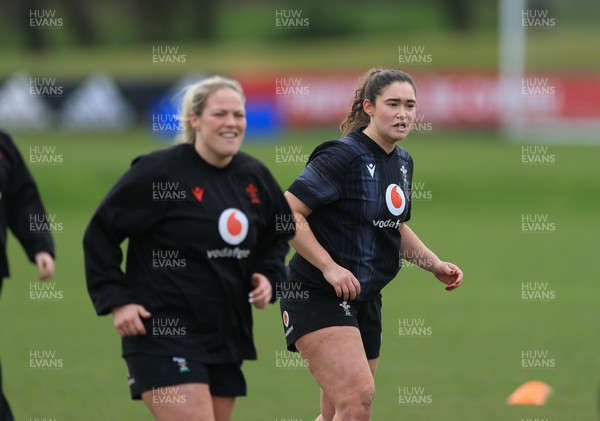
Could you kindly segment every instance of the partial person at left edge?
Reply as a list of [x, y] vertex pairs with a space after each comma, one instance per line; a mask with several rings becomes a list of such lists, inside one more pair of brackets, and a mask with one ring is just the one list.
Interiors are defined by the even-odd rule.
[[[7, 133], [0, 131], [0, 291], [4, 277], [9, 277], [9, 269], [7, 255], [7, 227], [11, 230], [23, 247], [30, 261], [36, 264], [39, 275], [41, 281], [48, 279], [53, 275], [55, 267], [54, 256], [54, 245], [50, 230], [42, 230], [33, 232], [30, 228], [30, 216], [35, 215], [45, 215], [45, 210], [41, 198], [35, 183], [23, 160], [11, 138]], [[0, 366], [0, 421], [13, 421], [13, 417], [8, 403], [2, 391], [2, 375]]]

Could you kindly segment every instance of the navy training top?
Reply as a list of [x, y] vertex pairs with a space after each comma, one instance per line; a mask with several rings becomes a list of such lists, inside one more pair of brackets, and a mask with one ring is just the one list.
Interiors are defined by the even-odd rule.
[[[304, 170], [288, 190], [314, 211], [306, 218], [318, 241], [328, 252], [336, 263], [351, 271], [361, 283], [361, 293], [356, 300], [365, 301], [374, 298], [396, 275], [401, 268], [400, 249], [401, 239], [399, 229], [401, 224], [410, 220], [413, 161], [409, 153], [397, 145], [389, 155], [369, 137], [361, 131], [356, 131], [341, 139], [323, 143], [313, 151]], [[318, 269], [296, 252], [290, 263], [290, 269], [312, 287], [334, 290]]]

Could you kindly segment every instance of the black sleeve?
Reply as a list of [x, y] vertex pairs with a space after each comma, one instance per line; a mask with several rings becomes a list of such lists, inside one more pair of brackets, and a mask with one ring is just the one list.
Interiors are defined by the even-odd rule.
[[312, 210], [339, 199], [344, 187], [348, 167], [354, 155], [349, 147], [338, 141], [330, 141], [324, 143], [315, 149], [309, 158], [307, 165], [303, 171], [288, 189], [293, 194]]
[[258, 251], [253, 272], [257, 272], [266, 276], [272, 284], [273, 292], [273, 296], [270, 302], [275, 302], [277, 286], [287, 279], [287, 271], [285, 265], [285, 258], [289, 249], [288, 241], [295, 235], [295, 224], [293, 221], [293, 216], [288, 204], [279, 186], [267, 168], [263, 166], [263, 177], [269, 193], [266, 217], [267, 223], [260, 237], [257, 247]]
[[408, 160], [409, 166], [408, 175], [409, 193], [410, 191], [409, 197], [411, 198], [408, 202], [408, 209], [405, 218], [403, 222], [404, 223], [408, 222], [411, 218], [412, 200], [412, 186], [414, 167], [412, 156], [408, 155]]
[[152, 201], [152, 184], [166, 180], [164, 162], [151, 156], [135, 159], [129, 171], [122, 176], [101, 203], [92, 218], [85, 232], [83, 241], [86, 277], [88, 290], [98, 315], [110, 314], [111, 308], [135, 302], [134, 295], [121, 268], [122, 256], [120, 245], [126, 238], [145, 232], [160, 219], [164, 211], [164, 204]]
[[50, 229], [36, 230], [31, 230], [30, 220], [36, 216], [44, 218], [45, 210], [42, 201], [35, 183], [16, 147], [8, 135], [0, 132], [1, 145], [11, 163], [11, 171], [9, 175], [8, 205], [7, 221], [10, 229], [22, 245], [30, 261], [34, 263], [36, 254], [43, 251], [47, 252], [54, 256], [54, 245]]

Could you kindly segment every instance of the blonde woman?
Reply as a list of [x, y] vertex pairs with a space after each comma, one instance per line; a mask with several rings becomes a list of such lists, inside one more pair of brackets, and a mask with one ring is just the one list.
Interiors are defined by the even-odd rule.
[[[230, 421], [236, 397], [246, 395], [246, 386], [241, 367], [243, 360], [257, 358], [253, 342], [251, 305], [263, 309], [273, 298], [273, 283], [282, 281], [285, 276], [284, 258], [288, 249], [287, 240], [293, 236], [293, 227], [285, 232], [276, 230], [279, 218], [290, 217], [290, 210], [277, 183], [266, 167], [240, 150], [246, 128], [245, 101], [241, 86], [236, 81], [213, 76], [189, 87], [183, 99], [182, 116], [184, 143], [137, 158], [100, 204], [85, 233], [84, 244], [88, 289], [98, 315], [112, 313], [115, 327], [122, 338], [122, 353], [127, 363], [132, 399], [143, 399], [157, 420]], [[126, 271], [122, 273], [120, 245], [127, 237], [129, 241]]]

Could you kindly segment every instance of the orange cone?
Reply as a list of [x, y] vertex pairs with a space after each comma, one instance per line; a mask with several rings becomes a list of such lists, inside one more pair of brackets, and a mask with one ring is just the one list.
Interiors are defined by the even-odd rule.
[[552, 393], [552, 388], [544, 382], [535, 380], [537, 381], [529, 381], [525, 383], [518, 388], [508, 397], [507, 402], [510, 405], [531, 405], [540, 406], [545, 405], [548, 398]]

